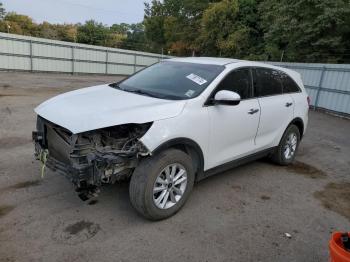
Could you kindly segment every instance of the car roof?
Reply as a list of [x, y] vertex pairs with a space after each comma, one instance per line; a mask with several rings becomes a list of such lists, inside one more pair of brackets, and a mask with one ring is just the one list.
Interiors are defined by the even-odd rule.
[[187, 57], [183, 58], [172, 58], [165, 61], [184, 62], [191, 63], [206, 64], [219, 65], [223, 66], [228, 64], [240, 62], [241, 60], [226, 58], [205, 57], [204, 57]]
[[240, 64], [246, 66], [266, 67], [271, 68], [282, 68], [274, 65], [261, 62], [250, 61], [248, 60], [243, 60], [227, 58], [206, 57], [182, 57], [180, 58], [174, 58], [168, 59], [165, 61], [184, 62], [190, 63], [207, 64], [218, 65], [225, 66], [233, 64], [237, 65]]
[[274, 65], [261, 62], [250, 61], [246, 60], [242, 60], [227, 58], [205, 57], [186, 57], [182, 58], [172, 58], [165, 61], [184, 62], [190, 63], [207, 64], [225, 66], [231, 65], [233, 64], [239, 67], [241, 66], [262, 67], [274, 69], [276, 69], [284, 72], [287, 73], [295, 78], [295, 77], [300, 78], [300, 74], [298, 72], [283, 67], [275, 66]]

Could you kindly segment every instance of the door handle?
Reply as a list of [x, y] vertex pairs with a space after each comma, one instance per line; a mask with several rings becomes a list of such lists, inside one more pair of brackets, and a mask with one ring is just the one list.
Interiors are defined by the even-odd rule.
[[293, 103], [289, 102], [288, 102], [284, 105], [287, 107], [289, 107], [293, 105]]
[[250, 109], [250, 111], [247, 111], [249, 112], [247, 113], [252, 115], [259, 112], [259, 109]]

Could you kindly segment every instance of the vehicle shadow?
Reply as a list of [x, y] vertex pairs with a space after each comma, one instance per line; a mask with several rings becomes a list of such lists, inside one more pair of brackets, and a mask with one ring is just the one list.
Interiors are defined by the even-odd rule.
[[[203, 201], [203, 195], [213, 194], [213, 187], [217, 191], [224, 190], [228, 184], [234, 184], [244, 176], [257, 175], [257, 170], [264, 166], [265, 168], [269, 165], [274, 166], [265, 160], [260, 160], [242, 165], [238, 167], [221, 172], [195, 183], [192, 193], [183, 209], [190, 210], [195, 207], [197, 202]], [[88, 205], [102, 206], [109, 209], [111, 213], [119, 216], [123, 216], [124, 218], [119, 217], [119, 219], [128, 219], [129, 223], [136, 222], [143, 222], [147, 221], [135, 211], [130, 202], [129, 197], [129, 181], [123, 181], [125, 182], [120, 182], [113, 185], [106, 185], [101, 188], [101, 192], [98, 198], [87, 201]]]

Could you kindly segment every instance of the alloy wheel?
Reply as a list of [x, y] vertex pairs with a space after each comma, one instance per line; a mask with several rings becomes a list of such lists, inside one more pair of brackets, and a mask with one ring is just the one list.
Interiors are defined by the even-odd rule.
[[294, 156], [297, 146], [298, 140], [297, 135], [295, 133], [291, 133], [286, 140], [286, 142], [284, 148], [284, 155], [285, 159], [289, 160], [290, 159]]
[[184, 194], [187, 186], [187, 173], [185, 168], [181, 164], [175, 163], [167, 166], [160, 172], [154, 184], [153, 191], [153, 199], [154, 203], [158, 208], [163, 209], [167, 209], [172, 207], [178, 203]]

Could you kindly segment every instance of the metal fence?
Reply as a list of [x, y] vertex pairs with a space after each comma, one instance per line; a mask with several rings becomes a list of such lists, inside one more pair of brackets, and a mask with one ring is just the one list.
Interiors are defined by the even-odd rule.
[[349, 115], [350, 113], [350, 64], [328, 64], [306, 63], [285, 63], [274, 63], [272, 64], [291, 69], [301, 73], [304, 84], [311, 99], [311, 105], [316, 108], [321, 108]]
[[[15, 70], [52, 72], [77, 73], [111, 74], [128, 75], [159, 61], [163, 58], [162, 55], [119, 49], [94, 46], [16, 35], [0, 33], [0, 70]], [[302, 76], [304, 83], [311, 98], [312, 105], [318, 108], [322, 108], [341, 113], [350, 114], [350, 65], [328, 64], [284, 63], [272, 63], [276, 65], [292, 69], [299, 72]]]
[[78, 73], [111, 74], [128, 75], [133, 73], [162, 59], [162, 55], [112, 48], [102, 47], [80, 44], [37, 38], [10, 34], [0, 33], [0, 69], [5, 70], [17, 70], [51, 72]]

